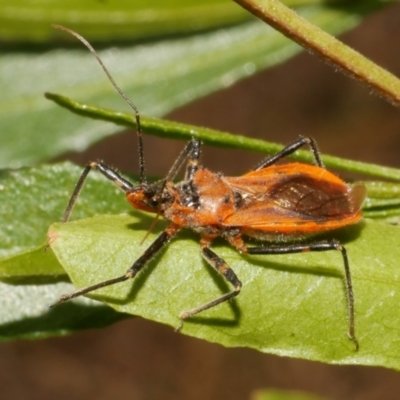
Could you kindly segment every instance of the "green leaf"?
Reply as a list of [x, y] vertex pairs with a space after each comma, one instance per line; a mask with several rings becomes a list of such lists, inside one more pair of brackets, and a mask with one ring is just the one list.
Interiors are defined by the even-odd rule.
[[200, 31], [230, 24], [249, 19], [249, 15], [229, 1], [223, 0], [204, 0], [200, 2], [188, 2], [184, 0], [154, 0], [150, 2], [145, 0], [114, 0], [108, 3], [79, 0], [49, 2], [45, 0], [21, 0], [17, 3], [10, 0], [1, 0], [2, 11], [0, 15], [0, 36], [6, 41], [43, 42], [53, 40], [60, 35], [51, 28], [51, 24], [55, 23], [67, 26], [72, 29], [78, 30], [90, 40], [104, 41], [129, 40]]
[[[244, 283], [244, 289], [237, 301], [217, 307], [186, 323], [182, 332], [229, 346], [248, 346], [276, 354], [297, 356], [336, 363], [379, 365], [399, 369], [395, 349], [399, 322], [397, 317], [398, 255], [399, 228], [369, 221], [339, 232], [335, 236], [342, 240], [349, 252], [356, 299], [356, 325], [360, 346], [359, 352], [355, 354], [352, 343], [347, 339], [347, 317], [341, 256], [334, 252], [281, 256], [242, 256], [222, 242], [216, 242], [215, 249], [232, 267]], [[56, 301], [60, 295], [74, 290], [72, 286], [56, 282], [65, 279], [64, 268], [79, 287], [123, 274], [165, 224], [161, 220], [144, 244], [140, 245], [155, 217], [132, 210], [131, 215], [101, 216], [53, 226], [51, 232], [56, 258], [51, 251], [44, 252], [46, 230], [51, 223], [60, 219], [81, 171], [79, 167], [67, 163], [3, 172], [0, 177], [1, 244], [0, 279], [9, 283], [0, 285], [0, 296], [7, 300], [0, 313], [0, 340], [22, 337], [42, 337], [101, 325], [104, 316], [104, 324], [127, 317], [80, 299], [76, 305], [64, 304], [49, 312], [48, 305]], [[119, 310], [159, 321], [177, 327], [179, 313], [217, 296], [230, 288], [222, 279], [210, 270], [199, 255], [198, 236], [189, 232], [182, 232], [158, 258], [134, 281], [108, 288], [95, 294]], [[121, 192], [99, 174], [91, 173], [74, 211], [73, 219], [108, 213], [130, 212], [131, 208]], [[397, 193], [395, 188], [376, 186], [372, 194], [377, 198]], [[83, 317], [74, 322], [72, 316], [75, 312]]]
[[[104, 305], [84, 299], [63, 309], [50, 310], [49, 307], [63, 292], [73, 290], [73, 285], [62, 282], [68, 279], [66, 273], [51, 250], [45, 251], [46, 241], [46, 233], [50, 224], [61, 219], [70, 195], [82, 169], [69, 163], [10, 171], [1, 171], [0, 177], [0, 256], [0, 296], [2, 303], [0, 310], [0, 341], [20, 338], [35, 339], [64, 334], [83, 329], [101, 327], [127, 317], [125, 314], [118, 313]], [[109, 212], [114, 213], [130, 209], [122, 194], [100, 176], [94, 174], [89, 176], [86, 188], [79, 201], [74, 216], [80, 217]]]
[[[25, 52], [21, 50], [4, 52], [0, 60], [0, 86], [2, 90], [0, 105], [0, 131], [8, 134], [2, 136], [0, 150], [0, 167], [16, 167], [55, 157], [61, 153], [72, 150], [80, 151], [115, 131], [115, 126], [77, 118], [56, 107], [42, 97], [45, 91], [57, 91], [84, 102], [109, 106], [122, 103], [88, 51], [77, 42], [78, 49], [72, 48], [46, 51], [42, 49]], [[145, 46], [135, 46], [103, 50], [99, 53], [117, 82], [143, 113], [155, 116], [163, 115], [173, 109], [219, 89], [224, 88], [263, 69], [284, 61], [300, 50], [298, 46], [259, 21], [255, 21], [220, 30], [150, 43]], [[362, 19], [365, 9], [363, 4], [359, 11], [355, 6], [351, 9], [322, 6], [305, 7], [300, 10], [301, 15], [329, 32], [337, 34], [356, 26]], [[368, 2], [378, 7], [380, 3]]]
[[[379, 365], [399, 369], [400, 363], [397, 350], [400, 337], [400, 319], [398, 314], [400, 274], [398, 269], [400, 232], [398, 228], [375, 222], [367, 221], [331, 235], [339, 239], [347, 246], [353, 276], [356, 311], [356, 330], [361, 349], [355, 353], [353, 343], [347, 339], [346, 297], [344, 292], [342, 259], [337, 251], [278, 256], [242, 256], [221, 241], [214, 246], [215, 251], [228, 262], [243, 282], [243, 291], [234, 303], [221, 305], [187, 321], [183, 328], [183, 333], [230, 347], [250, 347], [264, 352], [340, 364]], [[190, 233], [183, 233], [134, 280], [107, 287], [92, 293], [91, 297], [105, 302], [118, 311], [151, 319], [176, 328], [179, 324], [178, 314], [219, 296], [223, 292], [230, 290], [223, 280], [209, 269], [200, 256], [198, 238]], [[140, 244], [153, 218], [136, 212], [135, 215], [100, 216], [64, 224], [56, 224], [51, 227], [52, 248], [74, 283], [78, 288], [122, 275], [152, 241], [158, 231], [151, 233], [144, 245]]]
[[101, 328], [128, 317], [126, 314], [116, 312], [109, 307], [87, 299], [81, 300], [62, 308], [50, 310], [49, 306], [57, 296], [68, 290], [72, 290], [72, 285], [63, 283], [40, 285], [22, 285], [18, 286], [0, 283], [0, 296], [2, 303], [0, 310], [0, 341], [20, 339], [42, 339], [50, 336], [61, 335], [88, 328]]
[[[1, 0], [2, 13], [0, 15], [0, 36], [3, 41], [17, 41], [39, 43], [51, 41], [58, 35], [50, 26], [55, 23], [77, 30], [89, 40], [104, 41], [130, 40], [145, 38], [158, 37], [188, 33], [230, 25], [251, 18], [250, 15], [230, 1], [224, 0], [204, 0], [200, 2], [188, 2], [184, 0], [154, 0], [150, 2], [145, 0], [114, 0], [108, 3], [79, 0], [70, 0], [66, 2], [49, 2], [45, 0], [21, 0], [17, 3], [11, 0]], [[295, 7], [320, 4], [332, 6], [335, 2], [340, 5], [343, 0], [285, 0], [286, 5]]]
[[[68, 163], [24, 169], [10, 171], [2, 171], [0, 175], [0, 228], [0, 278], [4, 280], [24, 281], [30, 277], [46, 277], [52, 281], [65, 273], [50, 252], [45, 254], [46, 235], [48, 228], [52, 223], [61, 219], [70, 195], [78, 179], [81, 168]], [[130, 208], [118, 189], [113, 187], [98, 174], [89, 175], [85, 191], [80, 199], [74, 216], [78, 218], [86, 217], [108, 212], [113, 214]]]
[[369, 218], [380, 219], [385, 219], [388, 223], [398, 224], [400, 213], [400, 184], [380, 181], [361, 182], [367, 187], [368, 196], [363, 205], [363, 215]]

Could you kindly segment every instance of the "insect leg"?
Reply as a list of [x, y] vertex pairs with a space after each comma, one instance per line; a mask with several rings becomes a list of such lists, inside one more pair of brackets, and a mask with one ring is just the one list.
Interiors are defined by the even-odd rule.
[[262, 160], [254, 170], [259, 170], [274, 164], [279, 160], [287, 156], [292, 154], [300, 148], [306, 145], [309, 145], [312, 153], [314, 157], [315, 162], [317, 166], [324, 168], [324, 165], [321, 159], [319, 150], [316, 143], [313, 138], [299, 136], [301, 137], [298, 140], [287, 146], [275, 155], [267, 157], [266, 159]]
[[97, 170], [123, 190], [126, 192], [130, 190], [133, 186], [131, 183], [123, 178], [116, 172], [109, 167], [105, 165], [101, 162], [96, 161], [94, 162], [90, 162], [84, 169], [75, 187], [62, 218], [62, 222], [66, 222], [68, 221], [74, 206], [81, 191], [89, 173], [93, 169]]
[[169, 171], [165, 179], [167, 182], [173, 180], [176, 176], [179, 171], [182, 167], [186, 160], [188, 160], [184, 180], [191, 179], [197, 170], [201, 153], [201, 144], [200, 139], [192, 138], [187, 144], [178, 157]]
[[191, 310], [185, 311], [182, 312], [179, 317], [182, 321], [176, 331], [179, 332], [183, 326], [184, 320], [200, 313], [215, 306], [231, 299], [235, 297], [241, 292], [242, 284], [232, 269], [228, 266], [226, 262], [209, 248], [208, 244], [202, 243], [202, 248], [201, 250], [203, 258], [223, 276], [227, 281], [233, 285], [234, 290], [215, 299], [195, 308]]
[[337, 250], [341, 252], [342, 256], [345, 274], [345, 283], [347, 298], [348, 317], [349, 321], [348, 336], [354, 343], [357, 351], [359, 346], [355, 333], [354, 299], [353, 287], [349, 263], [346, 250], [342, 244], [336, 240], [331, 240], [329, 241], [322, 241], [305, 244], [296, 244], [280, 245], [264, 247], [255, 247], [247, 249], [248, 254], [284, 254], [297, 253], [309, 251], [322, 251]]
[[98, 289], [134, 278], [138, 273], [175, 235], [179, 230], [180, 228], [174, 225], [171, 225], [165, 229], [145, 251], [122, 276], [104, 281], [84, 288], [76, 291], [72, 293], [61, 296], [58, 301], [49, 307], [53, 307], [70, 300]]
[[192, 138], [191, 143], [191, 147], [190, 152], [188, 156], [188, 160], [185, 173], [184, 180], [191, 180], [198, 169], [200, 157], [201, 155], [201, 144], [200, 140]]

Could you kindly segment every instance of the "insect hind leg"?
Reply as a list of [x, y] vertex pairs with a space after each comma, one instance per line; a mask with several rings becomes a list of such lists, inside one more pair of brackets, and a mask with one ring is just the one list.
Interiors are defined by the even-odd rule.
[[202, 250], [201, 250], [203, 258], [223, 276], [227, 281], [233, 285], [234, 290], [223, 295], [202, 305], [190, 310], [182, 312], [179, 317], [182, 321], [176, 330], [178, 332], [182, 329], [184, 321], [188, 318], [192, 317], [204, 311], [214, 307], [237, 296], [241, 292], [242, 284], [234, 272], [223, 259], [214, 252], [206, 245], [202, 244]]
[[345, 275], [345, 284], [347, 299], [347, 307], [349, 324], [348, 329], [348, 335], [355, 345], [355, 350], [357, 351], [359, 347], [358, 341], [355, 334], [354, 296], [352, 280], [348, 258], [346, 249], [339, 241], [335, 240], [322, 241], [318, 241], [311, 243], [292, 244], [247, 248], [247, 254], [264, 254], [268, 255], [277, 254], [285, 254], [298, 253], [310, 251], [324, 251], [335, 250], [340, 251], [342, 256]]
[[292, 154], [300, 148], [306, 145], [310, 145], [310, 149], [315, 161], [316, 165], [322, 168], [326, 168], [325, 167], [322, 161], [318, 147], [314, 139], [307, 137], [300, 136], [298, 140], [290, 144], [276, 154], [268, 157], [260, 162], [254, 170], [256, 171], [267, 167], [274, 164], [283, 158]]

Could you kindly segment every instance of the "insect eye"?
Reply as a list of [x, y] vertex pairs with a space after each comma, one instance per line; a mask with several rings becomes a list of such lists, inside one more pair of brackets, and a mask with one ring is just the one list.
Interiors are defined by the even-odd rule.
[[148, 202], [148, 203], [151, 207], [155, 207], [158, 206], [159, 202], [160, 201], [156, 198], [155, 197], [151, 198]]

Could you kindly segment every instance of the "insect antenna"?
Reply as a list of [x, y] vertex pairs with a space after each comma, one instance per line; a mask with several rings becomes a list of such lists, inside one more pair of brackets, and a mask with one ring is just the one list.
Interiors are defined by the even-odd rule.
[[54, 24], [51, 26], [57, 29], [62, 30], [72, 35], [82, 42], [94, 56], [102, 68], [111, 83], [120, 95], [134, 111], [135, 118], [136, 124], [136, 131], [138, 139], [139, 163], [139, 184], [146, 184], [145, 169], [144, 153], [143, 146], [143, 132], [141, 126], [140, 118], [140, 114], [136, 106], [132, 102], [125, 94], [116, 83], [108, 70], [95, 50], [87, 40], [83, 37], [74, 31], [61, 25]]

